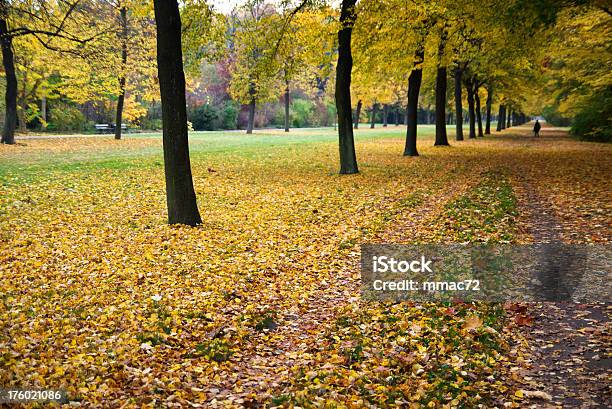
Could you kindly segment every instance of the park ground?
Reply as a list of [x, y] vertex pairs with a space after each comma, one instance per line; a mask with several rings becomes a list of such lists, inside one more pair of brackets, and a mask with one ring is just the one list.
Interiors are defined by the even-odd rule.
[[319, 407], [558, 407], [609, 407], [610, 310], [607, 305], [545, 304], [466, 305], [366, 303], [359, 297], [359, 245], [363, 243], [472, 242], [525, 243], [552, 237], [571, 243], [608, 243], [612, 236], [610, 183], [612, 146], [569, 139], [565, 129], [545, 127], [540, 138], [531, 138], [528, 125], [472, 140], [453, 142], [451, 147], [433, 147], [433, 127], [420, 128], [419, 158], [402, 157], [404, 127], [358, 131], [356, 141], [361, 174], [346, 176], [337, 175], [337, 137], [332, 129], [284, 132], [262, 131], [252, 136], [230, 133], [192, 133], [190, 141], [194, 179], [203, 224], [196, 228], [166, 226], [163, 168], [160, 134], [130, 135], [118, 142], [110, 136], [19, 140], [16, 146], [0, 145], [0, 385], [66, 389], [71, 400], [91, 407], [261, 407], [284, 406]]

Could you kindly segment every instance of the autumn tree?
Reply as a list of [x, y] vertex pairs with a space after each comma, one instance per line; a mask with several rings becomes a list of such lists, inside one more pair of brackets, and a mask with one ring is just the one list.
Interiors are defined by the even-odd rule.
[[267, 28], [276, 26], [280, 17], [272, 5], [258, 1], [250, 1], [240, 7], [229, 23], [233, 26], [233, 51], [234, 55], [231, 70], [232, 77], [230, 87], [230, 93], [233, 98], [242, 103], [248, 105], [248, 115], [247, 134], [253, 133], [256, 106], [258, 102], [264, 102], [274, 100], [279, 84], [276, 55], [276, 35], [267, 35]]
[[80, 29], [84, 27], [91, 27], [87, 19], [88, 13], [88, 4], [83, 4], [78, 0], [31, 0], [27, 1], [23, 0], [14, 1], [0, 0], [0, 43], [6, 80], [5, 103], [5, 120], [1, 143], [11, 144], [15, 142], [14, 136], [17, 123], [17, 96], [18, 90], [13, 43], [15, 38], [27, 36], [49, 50], [57, 51], [66, 50], [73, 53], [83, 52], [84, 45], [95, 37], [91, 32]]
[[610, 68], [610, 50], [609, 39], [612, 34], [612, 15], [609, 2], [601, 1], [571, 2], [563, 2], [564, 7], [558, 8], [554, 23], [549, 23], [544, 34], [546, 47], [541, 57], [543, 72], [541, 79], [543, 97], [533, 101], [544, 105], [547, 119], [555, 121], [556, 117], [573, 118], [572, 133], [580, 138], [597, 141], [611, 141], [612, 129], [610, 108], [612, 99], [612, 72]]
[[309, 2], [303, 1], [295, 9], [286, 4], [276, 22], [273, 33], [270, 26], [268, 34], [276, 36], [275, 51], [276, 68], [282, 83], [284, 108], [285, 112], [285, 132], [289, 132], [290, 124], [290, 102], [291, 90], [298, 87], [312, 94], [321, 92], [319, 79], [327, 77], [332, 63], [333, 37], [331, 24], [326, 9], [308, 8]]
[[198, 209], [192, 177], [188, 143], [188, 135], [182, 48], [181, 39], [181, 20], [177, 0], [154, 0], [154, 7], [157, 32], [157, 53], [158, 73], [162, 105], [163, 129], [163, 144], [168, 215], [168, 223], [173, 224], [183, 224], [193, 226], [201, 224], [201, 219]]
[[351, 44], [352, 32], [356, 17], [355, 7], [357, 0], [342, 0], [340, 15], [340, 27], [338, 33], [338, 59], [336, 71], [336, 86], [335, 93], [338, 121], [340, 164], [340, 174], [351, 174], [358, 173], [358, 167], [356, 158], [353, 131], [351, 95], [351, 75], [353, 63], [351, 48]]
[[437, 53], [436, 82], [435, 93], [436, 103], [435, 107], [436, 113], [436, 130], [435, 145], [440, 146], [449, 145], [447, 137], [446, 126], [447, 82], [447, 69], [445, 59], [445, 54], [448, 38], [448, 26], [445, 21], [439, 31], [439, 41]]

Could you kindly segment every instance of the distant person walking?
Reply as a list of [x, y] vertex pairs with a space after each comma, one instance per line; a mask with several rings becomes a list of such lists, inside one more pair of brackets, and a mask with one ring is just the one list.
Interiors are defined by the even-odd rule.
[[536, 122], [533, 129], [534, 133], [534, 137], [539, 137], [539, 133], [541, 128], [541, 123], [540, 125], [539, 120], [536, 120]]

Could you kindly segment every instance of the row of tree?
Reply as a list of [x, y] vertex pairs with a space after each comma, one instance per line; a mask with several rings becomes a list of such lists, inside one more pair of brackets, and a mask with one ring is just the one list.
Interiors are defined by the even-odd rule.
[[[275, 99], [281, 93], [288, 119], [290, 92], [297, 87], [312, 93], [314, 98], [335, 100], [339, 136], [340, 174], [358, 173], [353, 128], [363, 106], [371, 105], [374, 119], [379, 108], [399, 103], [407, 107], [407, 130], [404, 155], [417, 156], [417, 114], [426, 89], [431, 89], [435, 107], [436, 145], [448, 145], [447, 114], [449, 99], [455, 99], [456, 140], [463, 140], [463, 106], [468, 105], [469, 138], [490, 133], [493, 105], [498, 108], [498, 129], [523, 122], [548, 95], [543, 85], [569, 78], [585, 96], [610, 88], [607, 51], [596, 55], [584, 77], [566, 73], [568, 67], [576, 68], [570, 52], [560, 52], [545, 47], [558, 26], [576, 28], [571, 19], [577, 15], [597, 18], [597, 30], [609, 22], [610, 14], [604, 2], [583, 0], [490, 0], [486, 8], [477, 0], [422, 2], [403, 0], [342, 0], [339, 10], [321, 0], [285, 0], [273, 6], [260, 0], [248, 0], [228, 16], [216, 12], [206, 0], [155, 0], [153, 9], [147, 0], [0, 0], [0, 36], [6, 80], [6, 114], [2, 142], [13, 143], [18, 113], [18, 89], [15, 60], [26, 56], [29, 44], [34, 75], [22, 80], [31, 83], [41, 101], [44, 122], [44, 98], [59, 94], [80, 101], [94, 101], [102, 95], [113, 95], [116, 107], [116, 138], [120, 137], [123, 112], [161, 97], [169, 222], [194, 225], [200, 223], [190, 171], [187, 132], [186, 90], [202, 81], [202, 68], [223, 61], [229, 68], [231, 80], [227, 87], [228, 94], [248, 107], [248, 133], [252, 132], [257, 103]], [[587, 40], [595, 33], [584, 26], [576, 31]], [[566, 85], [564, 98], [557, 94], [556, 104], [574, 95]], [[62, 58], [38, 59], [41, 50]], [[452, 77], [455, 87], [448, 87], [448, 79]], [[567, 37], [556, 41], [568, 44]]]

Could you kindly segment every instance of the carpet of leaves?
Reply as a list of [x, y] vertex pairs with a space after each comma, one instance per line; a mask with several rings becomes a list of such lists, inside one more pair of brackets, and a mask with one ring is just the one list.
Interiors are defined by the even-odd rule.
[[[65, 388], [71, 401], [89, 406], [160, 407], [258, 407], [263, 406], [346, 407], [420, 405], [469, 407], [502, 403], [518, 406], [524, 397], [505, 386], [514, 366], [521, 364], [521, 338], [506, 328], [504, 310], [483, 305], [397, 305], [365, 304], [359, 300], [358, 244], [386, 240], [393, 231], [410, 231], [397, 242], [430, 241], [511, 241], [517, 216], [510, 185], [516, 160], [534, 160], [534, 173], [539, 172], [542, 153], [561, 158], [576, 153], [582, 160], [545, 174], [556, 181], [576, 180], [576, 168], [591, 172], [610, 151], [606, 146], [568, 141], [555, 145], [522, 146], [522, 139], [492, 137], [444, 149], [421, 145], [422, 158], [402, 158], [400, 138], [359, 142], [361, 175], [336, 176], [337, 145], [325, 143], [193, 155], [192, 164], [203, 224], [197, 228], [165, 226], [165, 199], [159, 141], [131, 139], [112, 149], [115, 141], [78, 139], [29, 141], [24, 146], [0, 147], [0, 162], [9, 164], [0, 175], [0, 386]], [[609, 206], [607, 178], [589, 175], [594, 186], [574, 185], [571, 198], [559, 197], [560, 204], [576, 203], [589, 238], [610, 237], [591, 224], [610, 223], [595, 204], [597, 199]], [[122, 151], [122, 161], [104, 160], [105, 149]]]

